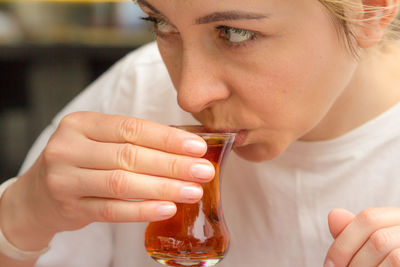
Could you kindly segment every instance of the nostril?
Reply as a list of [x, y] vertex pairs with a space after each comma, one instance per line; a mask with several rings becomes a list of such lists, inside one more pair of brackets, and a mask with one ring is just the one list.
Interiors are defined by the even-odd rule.
[[178, 95], [178, 105], [184, 110], [190, 113], [197, 113], [203, 110], [204, 104], [198, 97], [190, 96], [191, 95], [183, 97], [182, 97]]
[[[177, 99], [178, 105], [184, 110], [191, 113], [198, 113], [214, 105], [214, 103], [226, 100], [231, 96], [231, 92], [229, 88], [222, 82], [217, 80], [207, 83], [213, 85], [208, 85], [205, 83], [200, 86], [196, 86], [188, 87], [189, 86], [182, 87], [177, 90], [178, 94]], [[196, 85], [195, 80], [191, 85]]]

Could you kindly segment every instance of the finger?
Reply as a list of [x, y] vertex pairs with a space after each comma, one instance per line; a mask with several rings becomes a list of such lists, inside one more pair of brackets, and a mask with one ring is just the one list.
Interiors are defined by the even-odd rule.
[[354, 214], [344, 209], [342, 209], [336, 208], [338, 209], [334, 209], [329, 213], [328, 217], [328, 221], [330, 232], [333, 238], [336, 238], [345, 228], [354, 218], [355, 216]]
[[178, 155], [138, 146], [127, 143], [123, 144], [104, 143], [92, 141], [80, 143], [80, 149], [73, 149], [73, 157], [75, 165], [82, 168], [99, 169], [107, 170], [120, 169], [142, 174], [146, 174], [158, 176], [167, 177], [185, 180], [194, 180], [198, 182], [209, 182], [215, 175], [215, 169], [211, 162], [202, 158], [194, 158], [186, 156]]
[[75, 191], [77, 195], [87, 197], [113, 198], [116, 199], [141, 199], [164, 200], [182, 203], [194, 203], [200, 200], [203, 194], [203, 190], [201, 186], [195, 183], [187, 182], [171, 179], [133, 173], [121, 170], [106, 171], [90, 170], [81, 170], [79, 176], [79, 184], [75, 185]]
[[153, 122], [131, 117], [116, 115], [110, 115], [92, 112], [77, 112], [67, 115], [60, 123], [60, 128], [66, 126], [80, 129], [85, 136], [90, 139], [102, 142], [130, 143], [177, 154], [191, 155], [196, 156], [201, 156], [206, 152], [207, 148], [205, 141], [198, 135], [175, 128]]
[[358, 266], [369, 267], [369, 266], [373, 267], [378, 266], [379, 263], [383, 261], [386, 256], [393, 250], [400, 247], [400, 226], [395, 226], [393, 227], [380, 229], [371, 235], [370, 237], [363, 247], [359, 250], [350, 263], [349, 267], [354, 267]]
[[389, 254], [378, 266], [379, 267], [399, 267], [400, 265], [400, 248], [399, 248], [392, 250]]
[[174, 203], [162, 201], [133, 201], [109, 199], [97, 198], [87, 198], [81, 200], [79, 203], [79, 207], [85, 217], [89, 217], [92, 221], [103, 222], [144, 222], [164, 220], [170, 218], [175, 214], [177, 209]]
[[374, 208], [366, 209], [356, 216], [353, 220], [334, 241], [327, 254], [326, 261], [326, 266], [331, 262], [336, 267], [344, 267], [348, 265], [352, 258], [368, 239], [370, 235], [379, 229], [400, 225], [400, 208], [394, 207], [383, 207], [379, 208]]

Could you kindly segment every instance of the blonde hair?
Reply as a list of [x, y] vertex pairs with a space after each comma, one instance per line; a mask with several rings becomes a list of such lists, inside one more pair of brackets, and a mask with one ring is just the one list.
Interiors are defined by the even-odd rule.
[[[393, 7], [399, 4], [396, 3], [391, 6], [370, 6], [357, 4], [354, 0], [317, 0], [327, 8], [334, 17], [341, 36], [352, 53], [357, 54], [355, 45], [357, 37], [352, 29], [353, 25], [362, 23], [372, 19], [387, 19], [391, 16], [394, 16], [393, 20], [388, 26], [382, 41], [400, 39], [400, 18], [395, 15], [397, 14], [390, 14], [387, 12], [393, 12]], [[358, 18], [353, 14], [357, 14], [362, 8], [365, 15], [364, 18]]]

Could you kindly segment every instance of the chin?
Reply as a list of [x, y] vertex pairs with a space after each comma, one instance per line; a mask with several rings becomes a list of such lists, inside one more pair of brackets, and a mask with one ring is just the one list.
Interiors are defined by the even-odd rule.
[[248, 161], [255, 162], [261, 162], [273, 159], [279, 156], [283, 153], [285, 149], [265, 145], [265, 146], [258, 144], [252, 144], [248, 145], [237, 147], [233, 149], [236, 154], [240, 157]]

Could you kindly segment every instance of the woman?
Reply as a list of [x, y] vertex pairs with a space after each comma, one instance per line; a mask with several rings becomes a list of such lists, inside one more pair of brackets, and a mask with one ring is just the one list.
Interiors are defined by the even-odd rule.
[[[0, 225], [7, 242], [21, 250], [13, 253], [6, 247], [0, 259], [9, 266], [65, 266], [159, 266], [146, 256], [142, 242], [145, 223], [104, 224], [95, 222], [145, 222], [167, 219], [177, 211], [174, 202], [193, 203], [202, 197], [201, 183], [211, 180], [214, 174], [212, 164], [200, 158], [206, 148], [204, 142], [196, 136], [165, 126], [169, 124], [193, 124], [195, 119], [207, 127], [239, 131], [233, 155], [225, 173], [223, 198], [225, 215], [232, 237], [230, 252], [218, 266], [400, 266], [400, 191], [396, 162], [399, 157], [400, 135], [399, 44], [394, 41], [381, 41], [397, 13], [397, 1], [372, 0], [340, 1], [323, 0], [185, 1], [139, 0], [139, 5], [153, 23], [161, 59], [153, 43], [126, 57], [65, 108], [41, 136], [28, 156], [18, 180], [7, 188], [0, 202]], [[38, 258], [50, 242], [50, 250]], [[148, 199], [133, 203], [125, 199]], [[173, 102], [176, 97], [182, 110]]]

